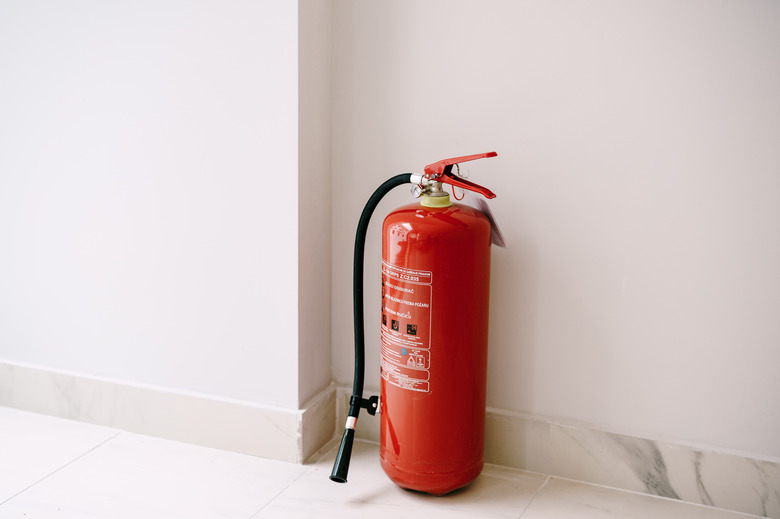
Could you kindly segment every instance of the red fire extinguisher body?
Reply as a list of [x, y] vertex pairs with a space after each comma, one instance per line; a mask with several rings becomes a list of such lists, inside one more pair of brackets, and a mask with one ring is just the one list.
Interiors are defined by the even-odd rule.
[[383, 228], [382, 255], [381, 396], [380, 457], [383, 470], [399, 486], [438, 495], [447, 493], [473, 481], [481, 472], [484, 460], [484, 446], [491, 228], [483, 213], [467, 205], [455, 204], [448, 207], [429, 207], [414, 203], [397, 209], [385, 218]]

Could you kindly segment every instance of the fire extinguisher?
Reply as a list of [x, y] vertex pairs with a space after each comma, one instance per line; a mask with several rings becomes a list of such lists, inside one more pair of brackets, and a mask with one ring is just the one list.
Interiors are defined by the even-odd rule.
[[[353, 390], [345, 429], [330, 479], [342, 483], [346, 482], [357, 419], [361, 408], [373, 415], [380, 409], [380, 465], [390, 479], [401, 487], [437, 495], [443, 495], [468, 484], [480, 474], [484, 460], [484, 448], [491, 225], [483, 212], [468, 205], [454, 203], [442, 187], [444, 183], [494, 198], [494, 193], [453, 173], [453, 167], [462, 162], [496, 156], [495, 151], [443, 160], [426, 166], [423, 174], [400, 174], [386, 181], [370, 197], [361, 215], [356, 235], [353, 271], [353, 298], [355, 349], [355, 368]], [[380, 397], [363, 398], [364, 364], [363, 265], [366, 232], [371, 215], [383, 196], [395, 187], [412, 182], [415, 196], [422, 196], [421, 202], [397, 208], [384, 219], [382, 251], [381, 359]]]

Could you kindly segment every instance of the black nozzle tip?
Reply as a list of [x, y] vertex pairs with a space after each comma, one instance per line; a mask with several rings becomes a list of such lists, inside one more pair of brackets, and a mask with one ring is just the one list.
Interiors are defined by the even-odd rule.
[[335, 482], [340, 483], [346, 483], [350, 462], [355, 430], [350, 428], [346, 428], [336, 457], [330, 479]]

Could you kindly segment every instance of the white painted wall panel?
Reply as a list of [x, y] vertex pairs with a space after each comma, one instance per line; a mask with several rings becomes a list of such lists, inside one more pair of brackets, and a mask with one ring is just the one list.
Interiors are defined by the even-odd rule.
[[[447, 157], [496, 150], [500, 157], [470, 164], [471, 178], [499, 194], [492, 206], [508, 239], [509, 250], [494, 249], [488, 406], [581, 421], [634, 434], [668, 438], [780, 457], [780, 376], [780, 269], [780, 59], [780, 5], [769, 2], [697, 1], [399, 1], [391, 2], [338, 0], [334, 30], [334, 267], [334, 375], [341, 385], [351, 382], [350, 255], [355, 223], [366, 198], [385, 178]], [[368, 246], [366, 303], [368, 350], [367, 387], [378, 388], [379, 334], [376, 310], [379, 299], [379, 226], [377, 222]], [[410, 198], [401, 188], [378, 211], [379, 217]]]
[[0, 297], [0, 358], [297, 409], [297, 278], [297, 3], [280, 1], [241, 2], [183, 1], [100, 2], [88, 0], [64, 3], [37, 0], [4, 2], [0, 7]]

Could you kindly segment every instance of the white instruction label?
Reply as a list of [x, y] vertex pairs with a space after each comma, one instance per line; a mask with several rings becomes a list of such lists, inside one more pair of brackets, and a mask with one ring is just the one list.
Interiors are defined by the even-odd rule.
[[382, 313], [381, 342], [382, 346], [381, 375], [388, 383], [408, 390], [430, 392], [430, 333], [432, 282], [432, 272], [409, 269], [382, 262]]

